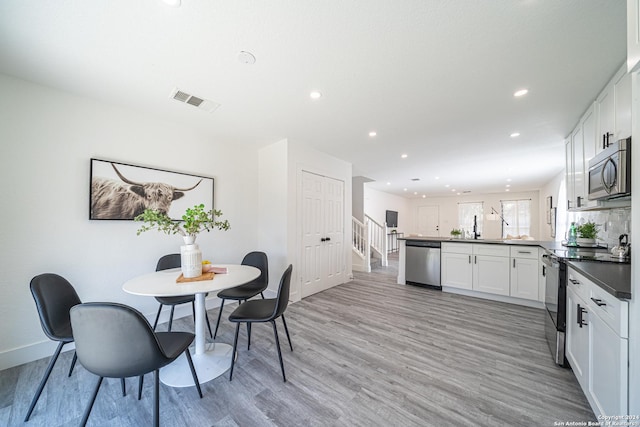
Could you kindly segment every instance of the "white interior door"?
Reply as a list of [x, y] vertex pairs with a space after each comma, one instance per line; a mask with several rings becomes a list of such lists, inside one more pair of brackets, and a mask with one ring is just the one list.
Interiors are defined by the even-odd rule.
[[439, 227], [439, 206], [419, 206], [417, 214], [417, 223], [418, 233], [424, 236], [436, 237], [440, 236]]
[[302, 236], [303, 244], [301, 260], [302, 266], [302, 298], [329, 288], [343, 282], [345, 266], [344, 243], [344, 182], [304, 171], [302, 171]]

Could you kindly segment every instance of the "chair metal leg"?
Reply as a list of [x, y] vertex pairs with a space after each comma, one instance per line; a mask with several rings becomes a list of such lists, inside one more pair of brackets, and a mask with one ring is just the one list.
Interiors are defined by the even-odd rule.
[[210, 336], [213, 340], [213, 335], [210, 323], [207, 312], [205, 309], [205, 316], [207, 325], [210, 335]]
[[173, 305], [171, 307], [169, 323], [168, 330], [170, 333], [172, 328], [172, 323], [174, 315], [175, 305]]
[[229, 380], [232, 381], [232, 378], [234, 367], [236, 355], [238, 338], [240, 326], [242, 324], [238, 323], [237, 324], [235, 334], [234, 343], [231, 362], [230, 375]]
[[144, 375], [140, 375], [139, 377], [138, 394], [138, 400], [141, 400], [142, 393], [143, 387]]
[[221, 299], [221, 305], [219, 311], [216, 325], [215, 330], [213, 336], [213, 338], [214, 340], [217, 334], [217, 333], [221, 318], [223, 308], [225, 299]]
[[88, 404], [86, 408], [80, 425], [82, 427], [86, 426], [88, 419], [96, 398], [102, 382], [104, 378], [100, 377], [97, 383], [89, 403]]
[[51, 358], [45, 373], [33, 398], [28, 411], [24, 420], [26, 422], [28, 421], [42, 392], [45, 385], [58, 358], [63, 346], [67, 343], [60, 341], [53, 356]]
[[263, 300], [264, 299], [265, 299], [263, 292], [260, 293], [260, 294]]
[[284, 382], [286, 382], [286, 378], [285, 373], [282, 356], [280, 346], [275, 320], [271, 321], [273, 327], [276, 344], [276, 347], [278, 352], [279, 360], [282, 372]]
[[159, 371], [157, 368], [154, 372], [154, 395], [153, 418], [153, 423], [154, 427], [159, 427]]
[[159, 304], [159, 306], [156, 318], [153, 326], [153, 330], [155, 331], [158, 323], [161, 312], [163, 305], [164, 304]]
[[125, 378], [121, 378], [120, 380], [121, 384], [122, 394], [123, 397], [126, 397], [126, 391]]
[[69, 378], [71, 376], [74, 369], [75, 365], [77, 361], [77, 354], [75, 350], [74, 353], [72, 361], [68, 375]]
[[251, 322], [247, 322], [247, 326], [246, 324], [247, 329], [248, 341], [247, 350], [250, 350], [251, 332]]
[[287, 337], [290, 347], [291, 351], [293, 351], [293, 349], [289, 333], [285, 319], [284, 315], [281, 315]]
[[190, 352], [188, 348], [184, 352], [185, 354], [188, 362], [194, 381], [196, 387], [199, 395], [202, 400], [203, 397], [201, 389], [197, 375], [195, 370]]

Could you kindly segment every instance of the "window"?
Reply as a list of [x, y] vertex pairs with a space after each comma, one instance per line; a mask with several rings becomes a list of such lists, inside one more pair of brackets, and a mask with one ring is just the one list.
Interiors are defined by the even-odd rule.
[[476, 217], [477, 225], [477, 232], [481, 237], [483, 228], [483, 202], [473, 202], [471, 203], [458, 203], [459, 227], [462, 228], [467, 235], [473, 237], [474, 216]]
[[502, 236], [504, 239], [507, 235], [516, 236], [521, 236], [523, 235], [530, 236], [531, 222], [531, 200], [506, 200], [501, 202], [502, 215], [504, 219], [502, 226]]

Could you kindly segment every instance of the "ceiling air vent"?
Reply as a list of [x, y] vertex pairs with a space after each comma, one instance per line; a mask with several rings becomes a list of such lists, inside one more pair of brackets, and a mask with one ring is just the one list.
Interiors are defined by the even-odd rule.
[[192, 95], [188, 93], [182, 91], [176, 88], [174, 88], [170, 95], [170, 97], [179, 102], [186, 103], [208, 112], [212, 112], [216, 110], [220, 105], [218, 103], [198, 97]]
[[420, 181], [420, 178], [412, 178], [411, 181]]

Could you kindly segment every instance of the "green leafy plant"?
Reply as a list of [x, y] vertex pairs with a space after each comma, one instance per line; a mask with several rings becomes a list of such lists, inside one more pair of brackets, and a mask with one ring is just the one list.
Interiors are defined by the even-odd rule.
[[461, 235], [462, 233], [463, 232], [459, 229], [452, 229], [450, 233], [453, 237], [457, 237]]
[[599, 231], [599, 226], [591, 221], [589, 221], [582, 224], [577, 225], [576, 229], [578, 237], [588, 239], [596, 239]]
[[188, 209], [182, 217], [182, 222], [172, 220], [168, 215], [155, 210], [147, 209], [141, 214], [135, 217], [135, 221], [145, 222], [137, 231], [137, 235], [150, 230], [157, 230], [166, 234], [179, 234], [183, 236], [197, 236], [200, 232], [204, 231], [208, 232], [215, 229], [227, 231], [230, 227], [228, 220], [218, 221], [215, 218], [223, 215], [220, 210], [214, 210], [204, 211], [204, 204], [200, 204]]

